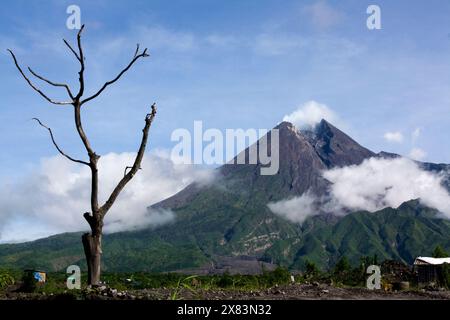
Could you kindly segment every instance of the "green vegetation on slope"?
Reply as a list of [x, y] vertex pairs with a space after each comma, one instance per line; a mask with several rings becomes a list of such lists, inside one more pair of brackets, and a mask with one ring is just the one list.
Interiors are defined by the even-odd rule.
[[[314, 262], [322, 271], [336, 264], [345, 255], [353, 266], [358, 264], [361, 256], [377, 256], [380, 261], [391, 259], [411, 264], [416, 256], [432, 255], [434, 249], [439, 243], [445, 250], [450, 250], [450, 222], [440, 218], [434, 210], [423, 207], [416, 201], [411, 201], [395, 209], [388, 208], [375, 213], [363, 212], [356, 212], [334, 220], [317, 217], [310, 218], [301, 226], [287, 222], [261, 207], [253, 212], [219, 206], [206, 213], [200, 213], [200, 204], [195, 202], [188, 208], [180, 208], [176, 210], [178, 217], [174, 223], [155, 229], [147, 229], [109, 234], [104, 237], [103, 261], [105, 271], [114, 272], [133, 272], [137, 271], [154, 272], [163, 272], [193, 268], [208, 265], [219, 256], [244, 255], [253, 255], [264, 261], [273, 263], [293, 269], [304, 270], [306, 261]], [[28, 243], [0, 245], [0, 267], [9, 268], [33, 268], [51, 271], [64, 270], [69, 264], [75, 264], [85, 267], [80, 232], [58, 235]]]

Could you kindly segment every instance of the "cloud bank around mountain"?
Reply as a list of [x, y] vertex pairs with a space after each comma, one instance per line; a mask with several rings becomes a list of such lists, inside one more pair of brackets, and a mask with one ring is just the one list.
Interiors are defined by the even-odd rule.
[[[335, 214], [342, 214], [347, 210], [353, 211], [364, 210], [373, 212], [388, 207], [396, 208], [404, 202], [414, 199], [419, 199], [422, 204], [438, 210], [445, 218], [450, 219], [450, 194], [443, 185], [444, 174], [438, 174], [426, 171], [420, 168], [418, 164], [406, 158], [385, 159], [381, 158], [369, 158], [360, 164], [323, 171], [323, 177], [330, 182], [329, 196], [316, 198], [311, 193], [273, 203], [268, 204], [269, 210], [291, 221], [301, 223], [308, 217], [323, 212], [331, 212]], [[312, 203], [321, 203], [321, 205], [314, 207]]]
[[389, 207], [397, 207], [407, 200], [418, 199], [425, 205], [438, 210], [450, 219], [450, 194], [442, 184], [444, 176], [425, 171], [419, 167], [417, 163], [405, 158], [386, 159], [380, 158], [369, 158], [359, 165], [332, 169], [324, 172], [323, 176], [331, 182], [331, 195], [340, 206], [355, 210], [363, 210], [374, 211]]
[[410, 151], [408, 155], [411, 159], [419, 161], [424, 160], [427, 155], [427, 153], [422, 149], [417, 147], [413, 147]]
[[270, 202], [268, 205], [269, 209], [274, 213], [283, 217], [290, 221], [297, 223], [303, 223], [307, 218], [316, 214], [317, 212], [317, 207], [315, 204], [316, 198], [311, 193], [307, 192], [300, 196], [276, 202]]
[[[46, 235], [61, 232], [87, 230], [88, 226], [82, 215], [85, 211], [90, 211], [90, 171], [88, 167], [73, 163], [60, 156], [56, 156], [42, 160], [38, 168], [18, 181], [0, 183], [0, 241], [29, 239], [32, 230], [28, 230], [34, 221], [34, 229], [44, 226]], [[170, 158], [168, 152], [158, 151], [145, 156], [142, 163], [142, 168], [123, 190], [116, 202], [105, 218], [105, 231], [110, 232], [134, 229], [146, 226], [155, 226], [172, 221], [175, 217], [174, 213], [168, 210], [154, 209], [147, 210], [148, 206], [158, 202], [176, 193], [192, 182], [209, 183], [213, 180], [213, 172], [208, 169], [200, 169], [190, 165], [174, 164]], [[110, 153], [101, 157], [99, 161], [99, 200], [104, 202], [117, 183], [123, 176], [125, 167], [133, 163], [136, 153]], [[16, 226], [13, 233], [8, 229], [11, 225]]]

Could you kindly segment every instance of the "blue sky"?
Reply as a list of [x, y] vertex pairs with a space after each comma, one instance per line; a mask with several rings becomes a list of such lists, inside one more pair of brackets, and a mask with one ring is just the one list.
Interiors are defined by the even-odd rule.
[[[87, 85], [90, 93], [116, 74], [133, 53], [135, 42], [148, 47], [152, 57], [138, 62], [124, 78], [85, 110], [86, 127], [96, 147], [103, 153], [110, 151], [134, 151], [138, 140], [143, 116], [153, 101], [159, 102], [159, 113], [152, 132], [152, 146], [164, 148], [171, 147], [170, 134], [177, 127], [192, 128], [194, 120], [203, 120], [206, 127], [227, 128], [270, 128], [299, 105], [311, 99], [325, 104], [345, 120], [346, 130], [360, 143], [377, 151], [386, 150], [407, 154], [409, 150], [409, 135], [419, 126], [422, 130], [417, 143], [427, 154], [426, 161], [450, 162], [450, 151], [448, 147], [450, 99], [450, 4], [446, 1], [376, 1], [381, 9], [382, 29], [370, 31], [366, 28], [366, 8], [374, 1], [353, 1], [285, 1], [282, 6], [276, 1], [114, 1], [3, 1], [0, 16], [1, 73], [0, 144], [5, 152], [0, 155], [1, 176], [10, 175], [12, 170], [22, 169], [44, 157], [55, 154], [44, 131], [28, 119], [37, 115], [54, 129], [55, 133], [66, 149], [75, 154], [83, 151], [72, 127], [71, 109], [50, 105], [29, 88], [14, 68], [5, 48], [14, 48], [20, 62], [53, 79], [70, 83], [76, 88], [77, 63], [63, 45], [62, 38], [73, 41], [76, 33], [65, 27], [67, 6], [74, 3], [80, 6], [86, 30], [83, 38], [87, 59]], [[403, 144], [386, 143], [382, 135], [388, 131], [400, 131], [405, 137]], [[44, 87], [47, 91], [59, 97], [65, 93]]]
[[[56, 155], [47, 133], [29, 119], [38, 117], [53, 129], [58, 141], [67, 152], [78, 157], [84, 157], [82, 146], [74, 130], [71, 108], [50, 105], [27, 86], [14, 67], [6, 48], [14, 50], [22, 66], [27, 66], [55, 81], [68, 82], [76, 91], [78, 64], [62, 43], [62, 37], [74, 43], [76, 31], [66, 29], [66, 7], [71, 4], [80, 5], [82, 22], [86, 25], [83, 40], [86, 57], [87, 92], [93, 92], [118, 72], [127, 63], [134, 52], [136, 42], [149, 49], [151, 57], [138, 62], [122, 79], [84, 109], [85, 128], [99, 154], [134, 152], [138, 145], [144, 117], [153, 101], [158, 102], [159, 112], [151, 132], [150, 148], [169, 149], [174, 145], [169, 136], [175, 128], [193, 129], [193, 120], [203, 120], [204, 127], [219, 128], [270, 128], [308, 101], [313, 100], [325, 105], [338, 116], [344, 130], [363, 145], [377, 152], [383, 150], [408, 155], [413, 148], [423, 150], [425, 161], [450, 163], [448, 140], [450, 133], [450, 1], [365, 1], [361, 0], [335, 1], [211, 1], [6, 1], [1, 2], [0, 21], [0, 91], [2, 98], [0, 109], [0, 179], [9, 181], [33, 171], [41, 160]], [[368, 30], [366, 9], [371, 3], [381, 7], [382, 30]], [[64, 91], [42, 86], [54, 98], [64, 98]], [[387, 140], [383, 137], [388, 132], [400, 134], [402, 139]]]

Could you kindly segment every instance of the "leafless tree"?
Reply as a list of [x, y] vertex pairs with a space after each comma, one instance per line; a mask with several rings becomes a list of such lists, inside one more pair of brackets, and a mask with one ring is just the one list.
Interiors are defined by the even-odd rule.
[[83, 234], [82, 241], [87, 262], [88, 272], [88, 283], [91, 285], [97, 285], [100, 280], [101, 270], [102, 236], [105, 216], [110, 209], [125, 186], [134, 176], [140, 168], [145, 151], [148, 138], [149, 129], [156, 114], [156, 104], [151, 105], [151, 112], [145, 116], [145, 125], [143, 129], [142, 139], [133, 165], [125, 169], [124, 175], [113, 190], [106, 202], [100, 205], [98, 198], [98, 162], [100, 157], [94, 150], [83, 128], [81, 117], [81, 110], [83, 105], [99, 96], [106, 88], [117, 81], [126, 72], [132, 67], [135, 62], [141, 58], [148, 57], [147, 48], [140, 52], [138, 44], [131, 60], [125, 68], [113, 79], [107, 82], [97, 91], [92, 96], [84, 97], [85, 85], [84, 73], [85, 71], [85, 59], [81, 43], [81, 35], [85, 25], [83, 25], [77, 35], [77, 51], [65, 40], [63, 40], [65, 44], [75, 56], [80, 65], [80, 71], [78, 72], [79, 88], [78, 92], [74, 95], [68, 85], [63, 83], [56, 83], [41, 76], [28, 67], [29, 72], [38, 79], [56, 87], [61, 87], [65, 89], [70, 99], [67, 101], [57, 101], [50, 98], [44, 93], [29, 79], [20, 66], [13, 52], [8, 49], [11, 55], [15, 65], [20, 73], [29, 85], [45, 99], [52, 104], [63, 106], [72, 106], [74, 110], [74, 118], [76, 129], [87, 152], [89, 160], [87, 161], [75, 159], [63, 151], [57, 143], [51, 128], [48, 127], [37, 118], [33, 118], [43, 127], [48, 130], [53, 144], [61, 155], [72, 161], [89, 167], [91, 172], [91, 198], [90, 200], [91, 212], [87, 212], [83, 215], [89, 224], [91, 232]]

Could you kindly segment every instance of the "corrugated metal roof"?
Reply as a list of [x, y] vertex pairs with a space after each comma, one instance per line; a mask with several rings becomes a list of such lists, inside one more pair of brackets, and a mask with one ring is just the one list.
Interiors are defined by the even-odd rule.
[[449, 263], [450, 265], [450, 257], [448, 258], [441, 258], [423, 257], [417, 257], [414, 262], [414, 265], [440, 265], [445, 263]]

